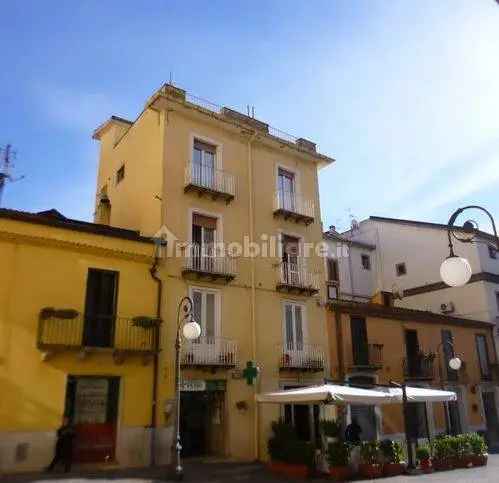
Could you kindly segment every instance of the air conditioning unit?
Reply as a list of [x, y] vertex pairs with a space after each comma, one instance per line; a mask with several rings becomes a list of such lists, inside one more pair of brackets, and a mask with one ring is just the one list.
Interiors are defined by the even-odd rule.
[[440, 309], [442, 313], [447, 314], [452, 313], [455, 311], [455, 307], [453, 302], [449, 302], [447, 303], [443, 303], [440, 305]]

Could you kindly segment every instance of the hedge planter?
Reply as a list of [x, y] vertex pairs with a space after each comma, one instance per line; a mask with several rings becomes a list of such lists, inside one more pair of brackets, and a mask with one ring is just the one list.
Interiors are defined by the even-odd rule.
[[405, 469], [405, 464], [401, 463], [384, 463], [383, 468], [383, 475], [389, 477], [402, 475], [404, 473]]
[[477, 467], [482, 466], [486, 466], [488, 461], [488, 455], [486, 454], [482, 454], [484, 455], [473, 455], [472, 454], [471, 459], [473, 466]]
[[279, 474], [285, 476], [289, 478], [299, 478], [303, 479], [307, 477], [309, 473], [309, 469], [308, 466], [299, 464], [293, 464], [276, 461], [271, 461], [268, 465], [269, 469], [274, 473]]
[[362, 477], [370, 479], [379, 478], [383, 476], [383, 465], [377, 464], [361, 463], [359, 466], [359, 473]]
[[345, 481], [351, 479], [353, 475], [353, 473], [350, 467], [346, 466], [338, 466], [334, 467], [330, 467], [330, 475], [333, 481]]
[[457, 468], [463, 469], [464, 468], [468, 468], [472, 467], [473, 462], [472, 460], [472, 456], [470, 455], [468, 456], [464, 456], [457, 458], [454, 459], [454, 467]]
[[433, 466], [436, 471], [443, 471], [452, 470], [453, 468], [452, 459], [448, 458], [450, 459], [434, 459], [433, 462]]

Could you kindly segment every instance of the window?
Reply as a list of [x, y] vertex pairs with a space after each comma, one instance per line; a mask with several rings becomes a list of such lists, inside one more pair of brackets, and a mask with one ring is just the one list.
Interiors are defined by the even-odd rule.
[[351, 335], [353, 355], [353, 361], [355, 366], [368, 366], [369, 364], [368, 342], [366, 322], [365, 318], [357, 317], [351, 317]]
[[287, 351], [303, 351], [304, 347], [305, 334], [304, 313], [305, 310], [303, 306], [292, 302], [288, 302], [284, 304], [284, 335], [285, 347]]
[[371, 263], [370, 256], [367, 254], [361, 254], [361, 262], [363, 269], [367, 270], [371, 270]]
[[217, 220], [216, 218], [194, 213], [192, 221], [192, 251], [191, 255], [193, 258], [194, 268], [203, 270], [212, 271], [215, 254], [215, 243]]
[[476, 336], [476, 345], [479, 364], [482, 379], [490, 379], [491, 375], [490, 370], [490, 364], [487, 343], [485, 335], [480, 334]]
[[123, 165], [117, 170], [116, 175], [116, 184], [120, 183], [124, 178], [125, 176], [125, 166]]
[[499, 292], [496, 292], [496, 302], [498, 310], [499, 312]]
[[292, 172], [279, 168], [278, 173], [278, 188], [279, 204], [279, 208], [291, 212], [295, 212], [295, 176]]
[[396, 266], [396, 272], [397, 276], [402, 276], [407, 274], [406, 264], [403, 262], [401, 263], [397, 263]]
[[191, 291], [191, 296], [193, 303], [193, 314], [194, 320], [200, 324], [201, 328], [201, 337], [204, 337], [206, 342], [210, 343], [218, 336], [220, 331], [219, 322], [219, 296], [218, 292], [211, 290], [192, 288]]
[[488, 249], [489, 257], [492, 259], [497, 259], [497, 251], [496, 247], [492, 246], [493, 245], [488, 245]]
[[283, 234], [282, 237], [282, 272], [283, 282], [287, 284], [296, 286], [300, 284], [301, 280], [301, 275], [299, 263], [300, 245], [300, 240], [298, 238]]
[[327, 258], [327, 271], [328, 281], [332, 281], [336, 282], [339, 281], [338, 261], [332, 258]]
[[216, 147], [196, 139], [195, 138], [193, 148], [192, 171], [193, 182], [200, 186], [204, 186], [208, 188], [212, 188], [215, 180], [215, 169]]

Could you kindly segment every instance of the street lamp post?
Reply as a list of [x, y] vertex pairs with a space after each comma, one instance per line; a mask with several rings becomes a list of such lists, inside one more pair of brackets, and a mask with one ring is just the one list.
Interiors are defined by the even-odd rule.
[[[438, 358], [439, 364], [439, 376], [441, 389], [445, 390], [443, 365], [440, 350], [444, 344], [448, 344], [451, 348], [453, 353], [454, 354], [454, 347], [453, 343], [448, 340], [446, 340], [439, 343], [436, 350], [436, 354]], [[457, 371], [461, 368], [462, 364], [462, 360], [454, 355], [453, 357], [448, 361], [448, 365], [450, 369]], [[449, 417], [448, 402], [444, 402], [444, 409], [446, 429], [447, 434], [451, 433], [450, 432], [450, 424]]]
[[443, 281], [450, 286], [463, 286], [470, 280], [472, 273], [471, 267], [468, 261], [464, 258], [457, 256], [454, 251], [452, 237], [464, 243], [471, 243], [476, 242], [475, 236], [478, 228], [477, 224], [471, 220], [466, 221], [462, 227], [455, 226], [455, 222], [458, 216], [464, 211], [470, 209], [475, 209], [484, 212], [489, 218], [491, 222], [495, 239], [496, 249], [499, 253], [499, 240], [495, 223], [493, 217], [489, 211], [482, 207], [477, 205], [471, 205], [457, 209], [451, 216], [447, 225], [447, 231], [450, 255], [441, 263], [440, 272]]
[[193, 319], [193, 303], [191, 298], [186, 296], [182, 298], [178, 305], [177, 314], [177, 323], [175, 349], [175, 441], [172, 447], [172, 460], [175, 456], [175, 475], [178, 480], [183, 479], [183, 469], [181, 461], [181, 451], [182, 449], [180, 431], [180, 408], [181, 398], [180, 360], [182, 341], [182, 336], [188, 340], [193, 340], [198, 338], [201, 334], [201, 328], [198, 322]]

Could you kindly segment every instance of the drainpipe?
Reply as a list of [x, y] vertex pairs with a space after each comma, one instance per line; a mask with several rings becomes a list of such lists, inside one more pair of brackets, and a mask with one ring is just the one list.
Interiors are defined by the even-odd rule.
[[[252, 143], [256, 136], [256, 132], [255, 132], [248, 138], [247, 145], [247, 150], [248, 156], [247, 160], [248, 178], [249, 210], [249, 233], [250, 243], [254, 242], [254, 210], [253, 187], [253, 174], [252, 151]], [[251, 259], [251, 295], [250, 304], [251, 308], [250, 312], [251, 324], [252, 358], [256, 363], [257, 354], [256, 347], [257, 343], [256, 322], [256, 299], [255, 276], [255, 261], [253, 257]], [[259, 408], [255, 398], [255, 409], [253, 435], [254, 439], [254, 452], [255, 460], [259, 460]], [[257, 392], [259, 384], [255, 382], [255, 392]]]
[[157, 275], [160, 259], [160, 251], [163, 247], [157, 247], [154, 261], [149, 270], [151, 276], [157, 285], [156, 317], [158, 321], [154, 344], [153, 371], [152, 397], [151, 418], [150, 429], [151, 427], [150, 450], [150, 466], [156, 466], [156, 454], [155, 456], [156, 444], [157, 416], [158, 380], [159, 364], [159, 353], [161, 329], [162, 296], [163, 288], [163, 280]]

